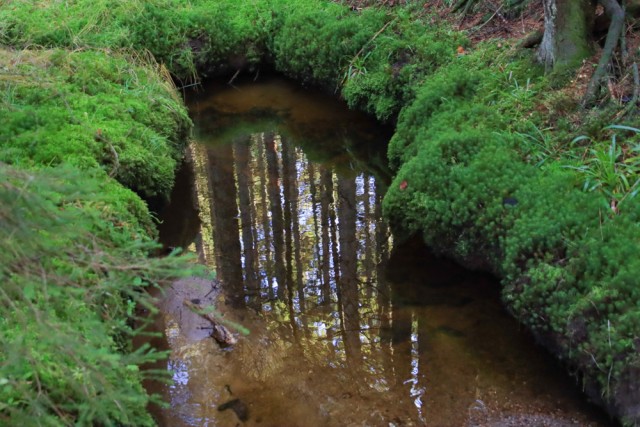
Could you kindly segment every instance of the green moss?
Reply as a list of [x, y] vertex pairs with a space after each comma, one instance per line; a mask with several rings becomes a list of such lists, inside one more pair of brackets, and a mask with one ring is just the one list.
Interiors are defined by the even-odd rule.
[[[378, 30], [383, 27], [388, 19], [382, 10], [369, 9], [359, 15], [342, 6], [332, 3], [326, 3], [317, 8], [312, 2], [306, 2], [305, 7], [293, 7], [288, 9], [288, 13], [283, 14], [279, 30], [273, 38], [271, 47], [277, 68], [299, 80], [315, 82], [335, 87], [343, 77], [343, 73], [360, 50], [364, 48]], [[364, 51], [360, 55], [367, 56]]]
[[127, 56], [101, 51], [83, 51], [68, 53], [63, 51], [19, 52], [6, 51], [1, 54], [11, 63], [11, 78], [0, 84], [4, 96], [0, 100], [3, 106], [0, 112], [0, 119], [5, 125], [0, 128], [0, 161], [27, 166], [67, 163], [83, 168], [100, 168], [145, 198], [167, 195], [172, 186], [176, 162], [182, 157], [182, 150], [190, 124], [184, 108], [173, 92], [170, 81], [163, 80], [149, 68], [134, 64]]
[[116, 52], [47, 50], [19, 51], [0, 50], [5, 76], [0, 83], [0, 219], [0, 279], [3, 283], [0, 299], [0, 418], [13, 425], [154, 425], [146, 409], [149, 399], [141, 385], [142, 375], [137, 366], [160, 358], [148, 348], [132, 351], [133, 322], [145, 323], [134, 314], [138, 308], [154, 309], [141, 286], [155, 284], [189, 270], [180, 259], [150, 260], [146, 256], [157, 247], [152, 240], [157, 232], [146, 205], [134, 191], [145, 197], [164, 196], [172, 188], [175, 164], [181, 157], [190, 122], [169, 81], [161, 78], [156, 65]]

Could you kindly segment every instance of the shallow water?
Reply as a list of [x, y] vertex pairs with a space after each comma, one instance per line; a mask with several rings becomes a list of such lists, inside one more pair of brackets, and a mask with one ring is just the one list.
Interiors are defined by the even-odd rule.
[[[196, 142], [189, 149], [191, 162], [182, 169], [171, 204], [162, 215], [161, 237], [166, 245], [187, 247], [198, 254], [200, 261], [216, 271], [218, 281], [195, 279], [178, 281], [167, 292], [156, 327], [164, 331], [171, 356], [165, 368], [173, 371], [173, 385], [150, 384], [148, 388], [165, 396], [171, 407], [155, 411], [161, 426], [431, 426], [608, 425], [601, 414], [589, 407], [572, 381], [501, 308], [497, 282], [490, 276], [466, 271], [446, 260], [435, 257], [416, 240], [395, 246], [379, 205], [388, 179], [383, 150], [390, 134], [367, 117], [347, 110], [343, 104], [327, 96], [276, 78], [230, 86], [211, 86], [204, 93], [189, 95], [188, 104], [196, 126]], [[216, 307], [214, 313], [231, 330], [245, 332], [234, 347], [223, 349], [210, 337], [210, 323], [184, 307], [185, 298]]]

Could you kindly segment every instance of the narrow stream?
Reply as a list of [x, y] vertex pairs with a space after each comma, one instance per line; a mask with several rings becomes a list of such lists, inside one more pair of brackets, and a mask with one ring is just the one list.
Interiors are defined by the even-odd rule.
[[[162, 215], [161, 237], [166, 246], [181, 246], [198, 254], [199, 260], [217, 273], [217, 281], [197, 279], [179, 281], [167, 290], [156, 327], [164, 332], [171, 357], [161, 368], [173, 371], [172, 385], [150, 384], [149, 390], [164, 395], [170, 406], [155, 413], [163, 426], [529, 426], [610, 426], [600, 413], [587, 405], [575, 384], [500, 307], [498, 282], [487, 275], [469, 272], [433, 255], [416, 240], [395, 247], [380, 206], [388, 176], [384, 150], [390, 134], [366, 116], [348, 111], [343, 104], [328, 96], [301, 88], [275, 77], [262, 81], [211, 87], [187, 98], [196, 127], [196, 141], [189, 149], [190, 161], [181, 171], [170, 205]], [[210, 324], [184, 306], [185, 299], [216, 308], [214, 312], [228, 328], [242, 332], [236, 345], [223, 349], [210, 336]]]

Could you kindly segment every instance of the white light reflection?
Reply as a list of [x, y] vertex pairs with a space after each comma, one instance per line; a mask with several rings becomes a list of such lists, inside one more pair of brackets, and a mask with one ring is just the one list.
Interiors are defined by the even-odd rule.
[[418, 416], [423, 423], [426, 423], [425, 416], [423, 412], [423, 406], [422, 397], [425, 392], [425, 388], [419, 385], [420, 368], [424, 369], [425, 368], [419, 365], [419, 343], [417, 331], [418, 329], [418, 319], [415, 313], [412, 323], [411, 344], [411, 354], [412, 358], [411, 365], [411, 373], [412, 377], [411, 381], [412, 385], [411, 384], [410, 396], [413, 400], [414, 404], [417, 408]]
[[169, 388], [175, 388], [178, 386], [184, 386], [188, 384], [189, 380], [189, 376], [188, 365], [184, 361], [179, 359], [175, 360], [172, 359], [168, 361], [167, 369], [173, 373], [172, 377], [173, 383]]
[[323, 338], [327, 336], [327, 327], [325, 323], [323, 322], [314, 322], [313, 325], [316, 329], [317, 336], [320, 338]]

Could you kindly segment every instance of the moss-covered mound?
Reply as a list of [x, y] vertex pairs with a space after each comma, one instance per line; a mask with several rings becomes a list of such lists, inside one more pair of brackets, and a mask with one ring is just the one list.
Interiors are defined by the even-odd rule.
[[260, 1], [202, 0], [187, 2], [177, 0], [131, 1], [100, 1], [76, 0], [63, 5], [49, 1], [13, 0], [10, 6], [0, 9], [0, 44], [24, 48], [31, 46], [104, 49], [124, 48], [150, 52], [180, 80], [187, 81], [195, 77], [235, 72], [239, 70], [257, 72], [264, 66], [271, 67], [301, 81], [323, 86], [342, 95], [352, 107], [366, 110], [385, 120], [394, 117], [403, 105], [411, 99], [420, 83], [437, 68], [455, 58], [457, 46], [469, 44], [464, 36], [426, 16], [420, 17], [409, 9], [398, 9], [393, 12], [383, 9], [368, 9], [358, 12], [333, 2], [316, 0], [268, 0]]
[[[466, 37], [424, 10], [419, 1], [400, 8], [355, 10], [332, 2], [317, 0], [238, 0], [69, 1], [65, 2], [14, 0], [0, 8], [0, 43], [22, 49], [35, 45], [48, 48], [46, 73], [31, 71], [24, 60], [2, 80], [6, 119], [0, 127], [2, 160], [21, 165], [67, 162], [111, 176], [146, 197], [165, 193], [169, 186], [186, 120], [180, 106], [159, 88], [167, 84], [145, 75], [129, 58], [112, 58], [114, 50], [149, 52], [181, 82], [190, 83], [195, 77], [241, 71], [258, 74], [261, 67], [271, 67], [299, 80], [323, 86], [344, 98], [350, 105], [397, 124], [397, 131], [389, 148], [389, 160], [397, 175], [385, 199], [385, 211], [399, 234], [421, 233], [429, 245], [469, 266], [491, 270], [503, 278], [505, 303], [547, 346], [581, 373], [588, 390], [628, 423], [640, 423], [640, 297], [635, 278], [640, 270], [635, 252], [640, 234], [638, 227], [638, 128], [636, 117], [620, 127], [594, 113], [579, 132], [573, 129], [576, 122], [559, 116], [577, 117], [578, 104], [570, 92], [552, 88], [533, 61], [533, 53], [518, 51], [510, 41], [486, 42], [472, 46]], [[23, 83], [10, 77], [23, 72]]]
[[0, 50], [0, 62], [5, 63], [3, 85], [5, 90], [2, 99], [0, 140], [10, 142], [0, 145], [0, 161], [26, 167], [66, 163], [84, 169], [102, 168], [107, 174], [146, 198], [167, 194], [172, 187], [174, 171], [178, 160], [182, 157], [182, 147], [187, 136], [189, 120], [171, 85], [171, 80], [162, 79], [153, 65], [112, 51], [70, 51], [54, 50], [20, 51]]
[[0, 282], [0, 425], [154, 425], [146, 409], [149, 399], [141, 385], [143, 374], [137, 367], [160, 357], [152, 348], [132, 349], [131, 339], [147, 321], [136, 314], [154, 309], [142, 288], [178, 277], [188, 270], [181, 259], [151, 260], [147, 255], [157, 247], [152, 238], [157, 234], [149, 210], [140, 197], [166, 197], [173, 184], [174, 170], [182, 152], [190, 122], [170, 83], [151, 62], [104, 50], [1, 50], [0, 59]]

